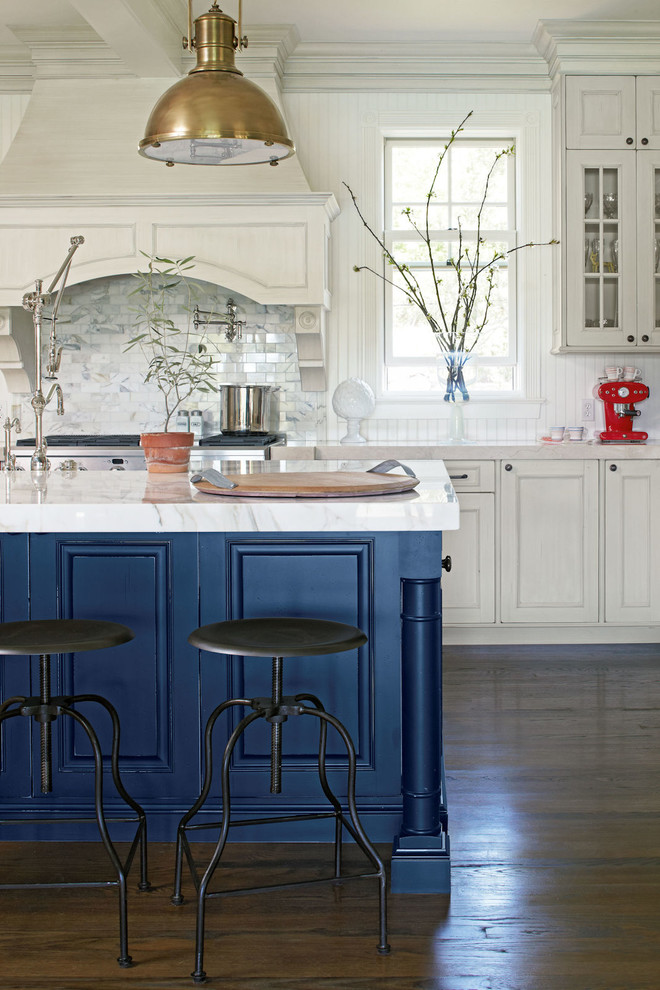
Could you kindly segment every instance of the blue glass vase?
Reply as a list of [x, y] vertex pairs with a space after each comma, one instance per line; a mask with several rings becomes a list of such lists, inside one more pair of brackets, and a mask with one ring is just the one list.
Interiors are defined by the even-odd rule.
[[469, 401], [470, 396], [464, 380], [463, 368], [469, 358], [469, 354], [459, 351], [457, 352], [444, 352], [443, 357], [446, 367], [446, 389], [444, 397], [444, 401], [449, 401], [456, 402], [458, 397], [458, 401]]

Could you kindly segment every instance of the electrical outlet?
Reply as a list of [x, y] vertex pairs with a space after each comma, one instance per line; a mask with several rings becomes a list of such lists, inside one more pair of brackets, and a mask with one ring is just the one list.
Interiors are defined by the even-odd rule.
[[594, 399], [586, 399], [582, 401], [582, 421], [593, 421], [595, 417], [594, 404]]

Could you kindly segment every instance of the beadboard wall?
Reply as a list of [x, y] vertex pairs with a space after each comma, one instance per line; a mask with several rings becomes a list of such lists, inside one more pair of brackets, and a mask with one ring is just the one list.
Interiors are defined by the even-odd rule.
[[[353, 265], [374, 259], [373, 244], [357, 218], [344, 182], [353, 189], [367, 218], [382, 217], [382, 175], [373, 173], [369, 160], [384, 131], [396, 134], [396, 126], [418, 125], [421, 133], [432, 133], [435, 120], [450, 118], [456, 126], [471, 109], [475, 120], [516, 110], [539, 121], [542, 156], [536, 165], [538, 189], [532, 191], [530, 209], [538, 213], [538, 225], [529, 231], [535, 241], [553, 237], [551, 203], [550, 95], [545, 93], [437, 93], [321, 92], [287, 94], [286, 107], [289, 121], [311, 188], [334, 191], [342, 213], [333, 223], [331, 248], [333, 304], [328, 320], [327, 342], [330, 396], [337, 383], [349, 376], [364, 377], [378, 394], [379, 325], [382, 318], [381, 289], [375, 278], [353, 272]], [[581, 420], [582, 400], [591, 396], [593, 387], [605, 364], [638, 366], [651, 390], [651, 399], [641, 406], [642, 415], [635, 425], [660, 438], [660, 392], [660, 355], [648, 355], [641, 359], [630, 353], [591, 355], [551, 355], [552, 322], [560, 317], [552, 312], [552, 288], [549, 261], [541, 260], [540, 252], [535, 252], [528, 280], [538, 278], [535, 306], [521, 309], [520, 317], [530, 322], [530, 337], [538, 370], [538, 393], [528, 397], [541, 399], [540, 418], [516, 418], [516, 402], [497, 414], [488, 403], [488, 414], [479, 415], [479, 401], [474, 401], [465, 419], [466, 438], [484, 440], [532, 440], [544, 434], [550, 425], [584, 425], [590, 431], [603, 428], [602, 408], [597, 408], [596, 423]], [[448, 436], [446, 404], [439, 400], [440, 419], [435, 408], [429, 416], [403, 417], [373, 418], [363, 424], [361, 433], [372, 441], [408, 440], [433, 443]], [[328, 438], [335, 439], [345, 433], [345, 424], [337, 422], [329, 403]]]
[[[137, 346], [126, 351], [127, 342], [135, 335], [135, 301], [129, 294], [137, 285], [133, 276], [118, 276], [82, 282], [65, 290], [59, 312], [58, 339], [64, 350], [58, 377], [64, 394], [65, 415], [57, 417], [54, 398], [44, 414], [44, 433], [135, 433], [163, 428], [163, 398], [156, 387], [143, 381], [147, 363]], [[208, 333], [209, 351], [217, 356], [217, 383], [272, 384], [280, 388], [272, 397], [273, 428], [287, 432], [289, 438], [312, 443], [319, 439], [319, 425], [325, 422], [324, 393], [302, 392], [298, 367], [292, 308], [283, 306], [263, 306], [226, 289], [199, 282], [202, 293], [196, 300], [202, 312], [224, 313], [229, 295], [237, 303], [239, 319], [246, 321], [242, 341], [227, 342], [223, 333]], [[199, 393], [184, 407], [203, 410], [206, 434], [219, 432], [219, 395]], [[187, 328], [186, 295], [181, 290], [168, 313], [180, 329]], [[31, 435], [33, 417], [28, 396], [14, 397], [14, 406], [19, 402], [24, 434]], [[44, 340], [49, 330], [45, 323]]]
[[[295, 438], [313, 441], [334, 440], [345, 433], [345, 424], [336, 420], [330, 401], [335, 386], [351, 375], [367, 379], [377, 393], [382, 301], [379, 284], [353, 272], [353, 264], [362, 263], [373, 246], [356, 218], [343, 180], [355, 189], [368, 216], [381, 215], [381, 175], [374, 176], [369, 160], [382, 137], [378, 122], [384, 119], [418, 122], [422, 131], [432, 129], [434, 119], [449, 119], [457, 124], [469, 109], [497, 112], [511, 106], [535, 116], [542, 130], [543, 157], [538, 164], [538, 188], [532, 192], [539, 204], [540, 223], [534, 237], [551, 237], [550, 95], [545, 93], [343, 92], [285, 92], [284, 105], [301, 163], [313, 190], [334, 192], [343, 213], [332, 224], [331, 255], [332, 308], [328, 318], [326, 341], [329, 388], [326, 394], [300, 392], [290, 309], [276, 306], [268, 311], [232, 294], [260, 328], [231, 373], [234, 381], [240, 373], [258, 382], [249, 369], [263, 363], [283, 389], [282, 426]], [[531, 329], [532, 357], [538, 384], [534, 398], [540, 399], [540, 417], [516, 416], [516, 404], [480, 414], [479, 401], [472, 402], [466, 420], [466, 438], [486, 441], [532, 439], [545, 433], [550, 425], [581, 425], [581, 407], [605, 364], [638, 365], [652, 393], [637, 424], [655, 438], [660, 437], [660, 356], [648, 355], [639, 360], [631, 353], [592, 355], [550, 355], [553, 319], [549, 268], [531, 269], [538, 281], [535, 306], [524, 313]], [[94, 323], [77, 319], [75, 334], [80, 337], [79, 350], [67, 349], [63, 355], [61, 380], [65, 393], [66, 418], [57, 421], [49, 409], [45, 428], [107, 429], [106, 408], [123, 421], [122, 431], [152, 426], [157, 422], [157, 399], [141, 391], [136, 355], [129, 363], [120, 342], [128, 338], [129, 316], [98, 313]], [[411, 419], [395, 413], [363, 423], [362, 432], [369, 440], [435, 442], [447, 437], [446, 407], [435, 401]], [[7, 151], [28, 101], [25, 94], [0, 95], [0, 160]], [[110, 279], [107, 285], [92, 283], [66, 296], [61, 316], [82, 314], [86, 307], [97, 312], [100, 299], [116, 298]], [[4, 416], [12, 403], [2, 379], [0, 386], [0, 415]], [[103, 406], [103, 426], [97, 418], [103, 387], [112, 398]], [[217, 287], [209, 290], [219, 301], [226, 301], [227, 291]], [[602, 410], [597, 409], [597, 422], [584, 424], [590, 430], [601, 427]], [[31, 411], [24, 403], [23, 422], [31, 422]], [[95, 360], [102, 352], [104, 371], [96, 370]], [[106, 326], [122, 327], [121, 333], [105, 333]], [[94, 363], [85, 351], [86, 345], [93, 347]], [[112, 345], [112, 360], [104, 350]], [[62, 324], [62, 336], [71, 331]]]

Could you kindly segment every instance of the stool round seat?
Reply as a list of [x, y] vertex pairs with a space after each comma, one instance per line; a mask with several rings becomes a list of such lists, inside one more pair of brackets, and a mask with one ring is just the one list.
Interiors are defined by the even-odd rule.
[[0, 624], [0, 655], [26, 655], [67, 653], [102, 649], [122, 644], [131, 641], [134, 637], [133, 631], [120, 623], [98, 620], [56, 619], [9, 622]]
[[205, 625], [193, 631], [188, 638], [191, 645], [207, 651], [234, 655], [268, 657], [289, 657], [331, 654], [351, 650], [367, 642], [367, 637], [360, 628], [330, 620], [288, 617], [266, 617], [259, 618], [232, 620]]

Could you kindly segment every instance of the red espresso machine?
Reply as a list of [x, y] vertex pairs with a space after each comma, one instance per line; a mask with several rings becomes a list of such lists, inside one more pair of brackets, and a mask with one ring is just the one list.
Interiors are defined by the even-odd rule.
[[604, 402], [605, 422], [605, 430], [599, 434], [600, 442], [617, 444], [632, 443], [644, 443], [648, 437], [648, 432], [633, 430], [633, 420], [641, 414], [635, 405], [649, 397], [649, 387], [639, 381], [617, 380], [602, 382], [594, 388], [593, 395]]

